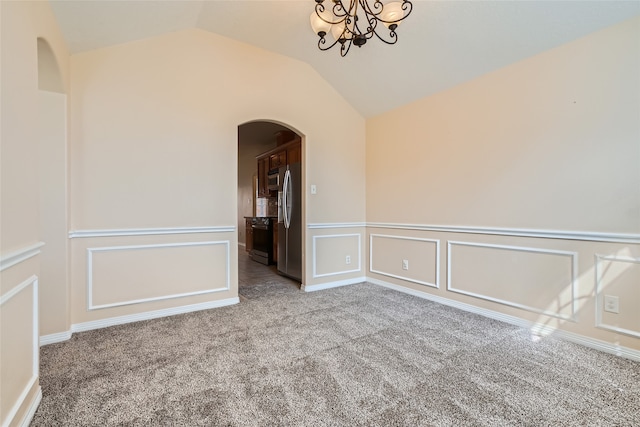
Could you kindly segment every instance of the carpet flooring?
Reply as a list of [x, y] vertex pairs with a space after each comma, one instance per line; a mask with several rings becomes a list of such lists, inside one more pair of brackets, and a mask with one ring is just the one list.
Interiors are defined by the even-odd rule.
[[44, 346], [41, 350], [41, 378], [43, 398], [31, 426], [135, 426], [139, 425], [244, 426], [640, 426], [640, 364], [550, 337], [534, 340], [527, 330], [367, 283], [310, 293], [301, 292], [293, 282], [275, 275], [270, 268], [252, 274], [251, 260], [241, 259], [240, 301], [238, 305], [74, 334], [68, 342]]

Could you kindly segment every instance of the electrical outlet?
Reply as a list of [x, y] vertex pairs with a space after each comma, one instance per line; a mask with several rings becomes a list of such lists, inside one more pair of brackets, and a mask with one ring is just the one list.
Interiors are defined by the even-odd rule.
[[604, 311], [614, 313], [619, 313], [619, 297], [617, 296], [605, 295], [604, 298]]
[[346, 257], [346, 264], [350, 264], [351, 262], [351, 258], [348, 254]]
[[405, 270], [409, 270], [409, 261], [405, 259], [403, 260], [402, 261], [402, 269]]

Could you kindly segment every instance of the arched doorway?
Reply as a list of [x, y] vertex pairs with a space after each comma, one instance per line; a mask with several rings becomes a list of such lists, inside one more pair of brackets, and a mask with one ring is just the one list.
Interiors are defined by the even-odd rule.
[[302, 135], [283, 123], [265, 120], [257, 120], [238, 125], [238, 189], [239, 293], [242, 298], [247, 288], [273, 282], [292, 283], [299, 289], [304, 277], [304, 203]]
[[39, 306], [40, 332], [41, 337], [70, 330], [69, 313], [68, 245], [68, 195], [67, 174], [68, 170], [67, 149], [67, 95], [55, 55], [46, 40], [37, 38], [38, 66], [38, 141], [39, 201], [39, 230], [40, 240], [44, 242], [40, 259], [39, 292]]

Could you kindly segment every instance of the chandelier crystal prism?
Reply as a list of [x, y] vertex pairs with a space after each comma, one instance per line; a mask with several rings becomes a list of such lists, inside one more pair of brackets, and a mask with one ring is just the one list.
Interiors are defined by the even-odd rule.
[[[396, 31], [399, 24], [412, 12], [412, 3], [408, 0], [389, 2], [385, 4], [380, 0], [329, 0], [330, 5], [325, 6], [325, 0], [316, 0], [315, 11], [310, 16], [311, 27], [318, 36], [318, 48], [323, 51], [330, 49], [340, 44], [340, 54], [343, 58], [349, 51], [352, 44], [361, 47], [375, 35], [378, 39], [387, 44], [394, 44], [398, 41]], [[333, 41], [327, 40], [330, 33]]]

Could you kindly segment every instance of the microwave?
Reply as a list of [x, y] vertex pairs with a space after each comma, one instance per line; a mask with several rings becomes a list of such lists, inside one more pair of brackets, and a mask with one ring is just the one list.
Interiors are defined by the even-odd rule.
[[280, 189], [279, 182], [279, 170], [277, 169], [273, 169], [268, 172], [267, 182], [267, 186], [269, 191], [277, 191]]

